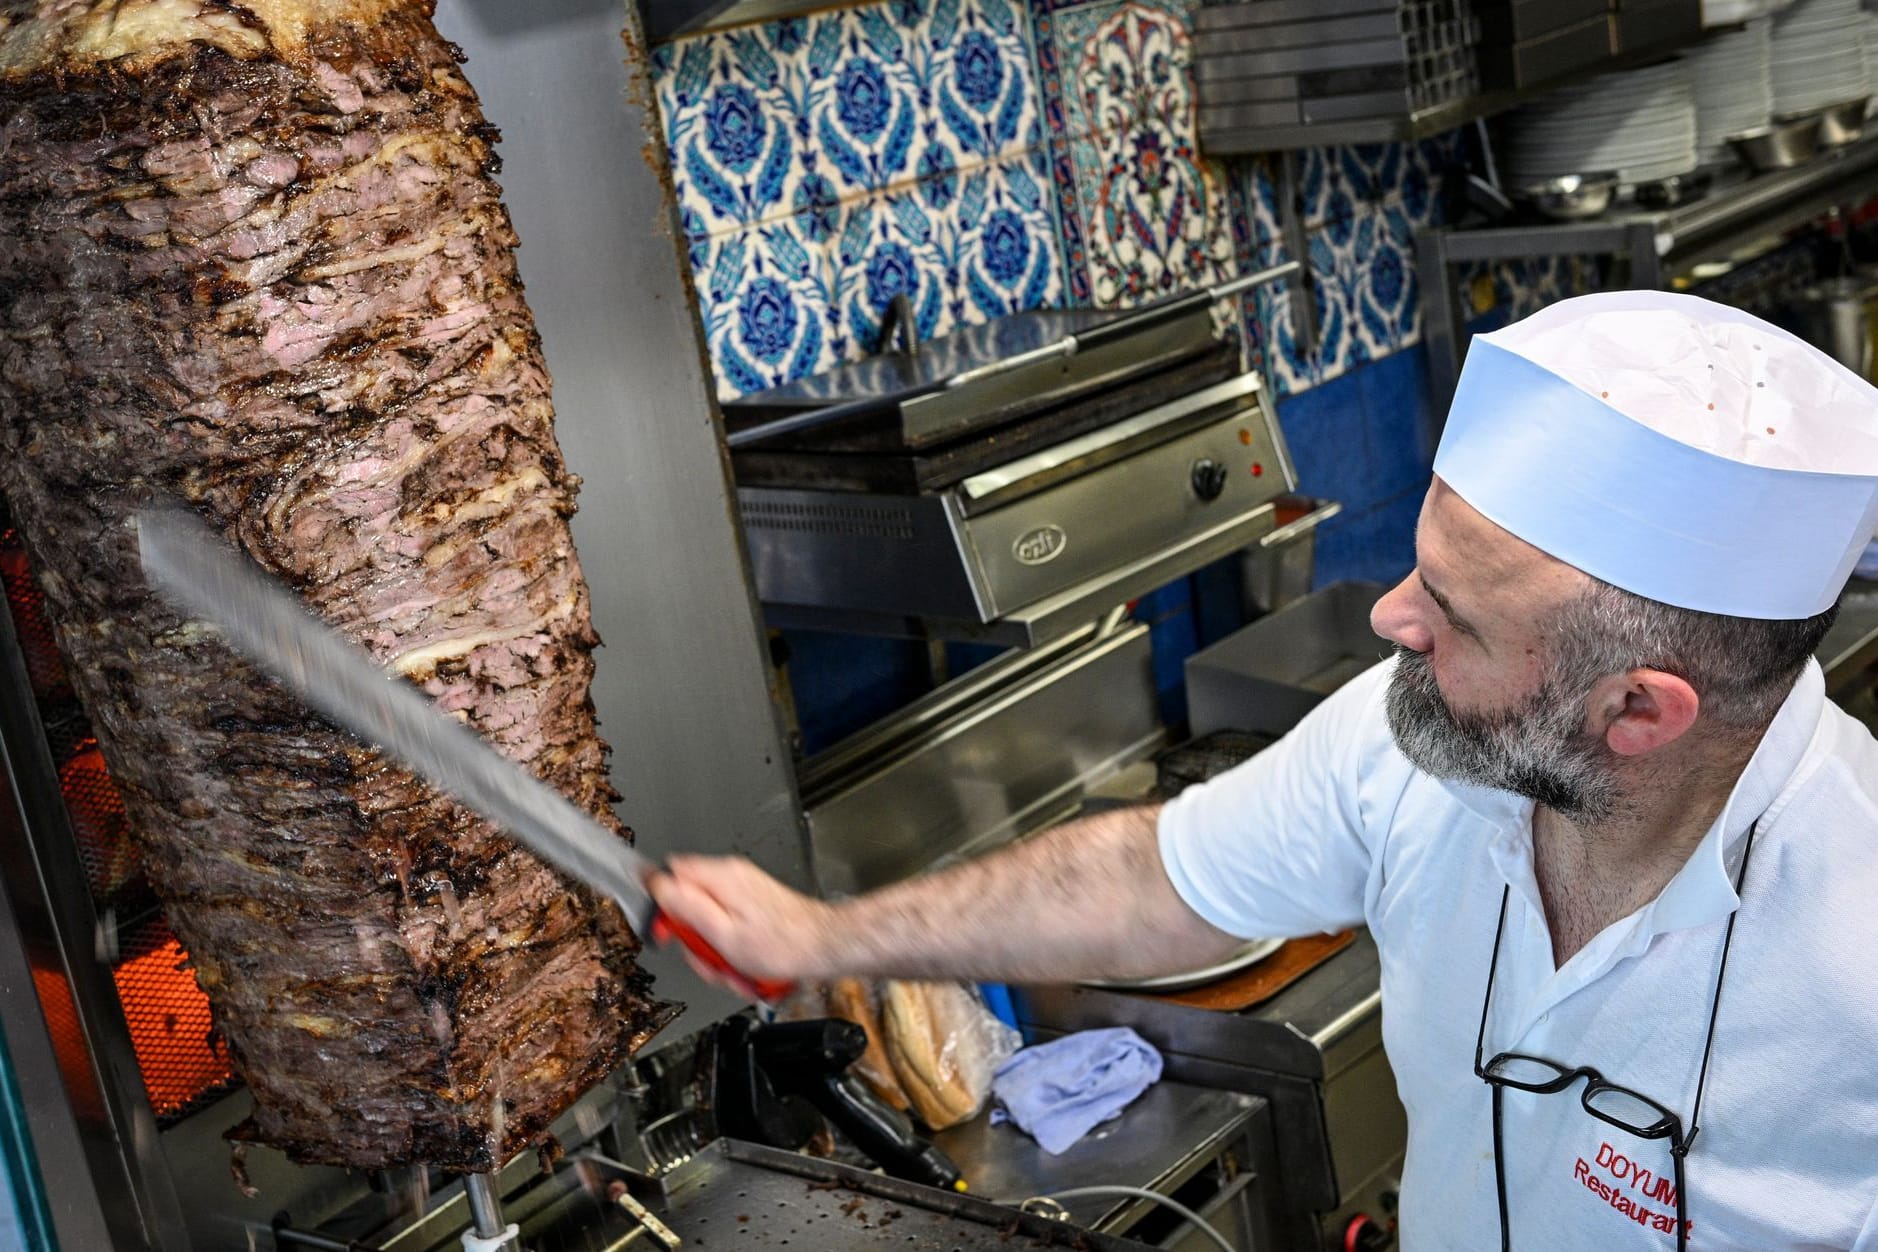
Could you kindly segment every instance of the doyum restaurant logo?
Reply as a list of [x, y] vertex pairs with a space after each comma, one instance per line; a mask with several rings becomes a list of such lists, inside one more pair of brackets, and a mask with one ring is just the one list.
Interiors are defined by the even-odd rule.
[[[1676, 1222], [1677, 1190], [1671, 1178], [1662, 1176], [1619, 1152], [1609, 1142], [1602, 1142], [1595, 1154], [1595, 1164], [1577, 1157], [1573, 1171], [1573, 1179], [1621, 1214], [1644, 1227], [1673, 1234]], [[1614, 1182], [1601, 1175], [1598, 1170], [1605, 1171]], [[1662, 1206], [1661, 1211], [1648, 1206], [1652, 1203]]]

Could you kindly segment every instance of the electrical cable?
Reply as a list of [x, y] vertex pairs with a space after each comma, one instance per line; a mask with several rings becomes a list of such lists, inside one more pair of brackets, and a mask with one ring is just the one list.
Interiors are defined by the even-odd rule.
[[1190, 1223], [1223, 1252], [1238, 1252], [1221, 1233], [1192, 1209], [1166, 1195], [1144, 1188], [1118, 1184], [1084, 1186], [1030, 1197], [1016, 1206], [1028, 1212], [1028, 1206], [1035, 1201], [1049, 1201], [1057, 1204], [1060, 1211], [1060, 1200], [1084, 1197], [1107, 1196], [1125, 1196], [1152, 1201], [1173, 1211]]

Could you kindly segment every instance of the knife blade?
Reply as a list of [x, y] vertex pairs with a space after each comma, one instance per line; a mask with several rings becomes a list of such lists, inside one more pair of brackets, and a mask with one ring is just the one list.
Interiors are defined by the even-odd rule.
[[433, 787], [483, 817], [550, 865], [616, 901], [637, 935], [657, 945], [676, 940], [747, 993], [769, 1003], [786, 997], [793, 988], [787, 981], [745, 978], [692, 929], [660, 910], [643, 883], [655, 864], [554, 789], [485, 743], [470, 727], [439, 708], [416, 688], [385, 668], [310, 611], [307, 605], [251, 558], [236, 550], [194, 513], [174, 505], [142, 509], [136, 518], [142, 568], [149, 583], [174, 604], [218, 629], [226, 640], [336, 724], [392, 756]]

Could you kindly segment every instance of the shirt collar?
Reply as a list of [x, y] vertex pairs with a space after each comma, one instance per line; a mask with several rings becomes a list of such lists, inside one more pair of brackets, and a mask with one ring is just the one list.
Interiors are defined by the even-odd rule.
[[[1769, 816], [1798, 771], [1816, 735], [1825, 700], [1824, 675], [1816, 661], [1809, 661], [1767, 728], [1719, 816], [1676, 875], [1639, 918], [1644, 935], [1701, 925], [1725, 917], [1740, 904], [1732, 883], [1750, 827]], [[1532, 872], [1531, 830], [1532, 802], [1505, 791], [1443, 780], [1443, 785], [1461, 806], [1493, 826], [1488, 851], [1506, 881], [1536, 909], [1540, 908]]]
[[1816, 661], [1809, 661], [1768, 727], [1734, 787], [1723, 810], [1685, 864], [1646, 911], [1647, 928], [1656, 933], [1706, 924], [1733, 913], [1740, 901], [1733, 884], [1750, 827], [1767, 820], [1798, 771], [1816, 735], [1825, 700], [1823, 673]]

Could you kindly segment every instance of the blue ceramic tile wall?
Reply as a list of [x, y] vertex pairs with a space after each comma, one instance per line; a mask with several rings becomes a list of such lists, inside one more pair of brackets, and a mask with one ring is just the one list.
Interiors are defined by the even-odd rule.
[[[898, 291], [913, 296], [920, 331], [930, 336], [1017, 309], [1050, 305], [1132, 306], [1289, 258], [1279, 228], [1271, 156], [1223, 164], [1203, 159], [1195, 143], [1190, 0], [880, 0], [870, 4], [698, 37], [655, 49], [658, 94], [720, 395], [740, 395], [851, 359], [876, 348], [880, 313]], [[1413, 259], [1415, 231], [1439, 221], [1443, 182], [1466, 155], [1460, 131], [1421, 142], [1313, 148], [1294, 155], [1320, 341], [1308, 354], [1296, 345], [1288, 289], [1270, 288], [1246, 299], [1237, 327], [1262, 360], [1279, 395], [1294, 394], [1418, 342], [1422, 320]], [[1556, 266], [1530, 273], [1507, 267], [1489, 277], [1505, 309], [1558, 291]]]
[[[925, 338], [1023, 308], [1064, 305], [1134, 306], [1288, 259], [1274, 189], [1274, 157], [1210, 162], [1196, 148], [1191, 45], [1193, 0], [881, 0], [686, 40], [654, 50], [657, 92], [719, 395], [728, 399], [875, 351], [882, 312], [896, 293], [910, 295]], [[1346, 512], [1320, 536], [1319, 577], [1397, 578], [1411, 566], [1415, 507], [1427, 480], [1433, 418], [1427, 404], [1421, 323], [1414, 250], [1416, 232], [1440, 221], [1444, 182], [1467, 157], [1460, 132], [1417, 143], [1317, 148], [1294, 154], [1318, 339], [1310, 353], [1296, 343], [1289, 289], [1269, 287], [1246, 297], [1228, 322], [1269, 377], [1306, 493], [1342, 501]], [[924, 682], [924, 649], [801, 645], [793, 669], [805, 733], [822, 743], [864, 724]], [[1154, 625], [1158, 680], [1171, 720], [1179, 720], [1178, 660], [1239, 613], [1236, 581], [1216, 571], [1157, 593], [1140, 610]], [[1477, 326], [1491, 326], [1586, 285], [1586, 265], [1568, 259], [1484, 269], [1466, 278]]]
[[1025, 14], [1006, 0], [893, 0], [697, 37], [654, 49], [657, 91], [708, 342], [724, 398], [759, 390], [876, 350], [882, 313], [896, 293], [911, 296], [920, 334], [928, 338], [1022, 308], [1061, 303], [1063, 267]]

